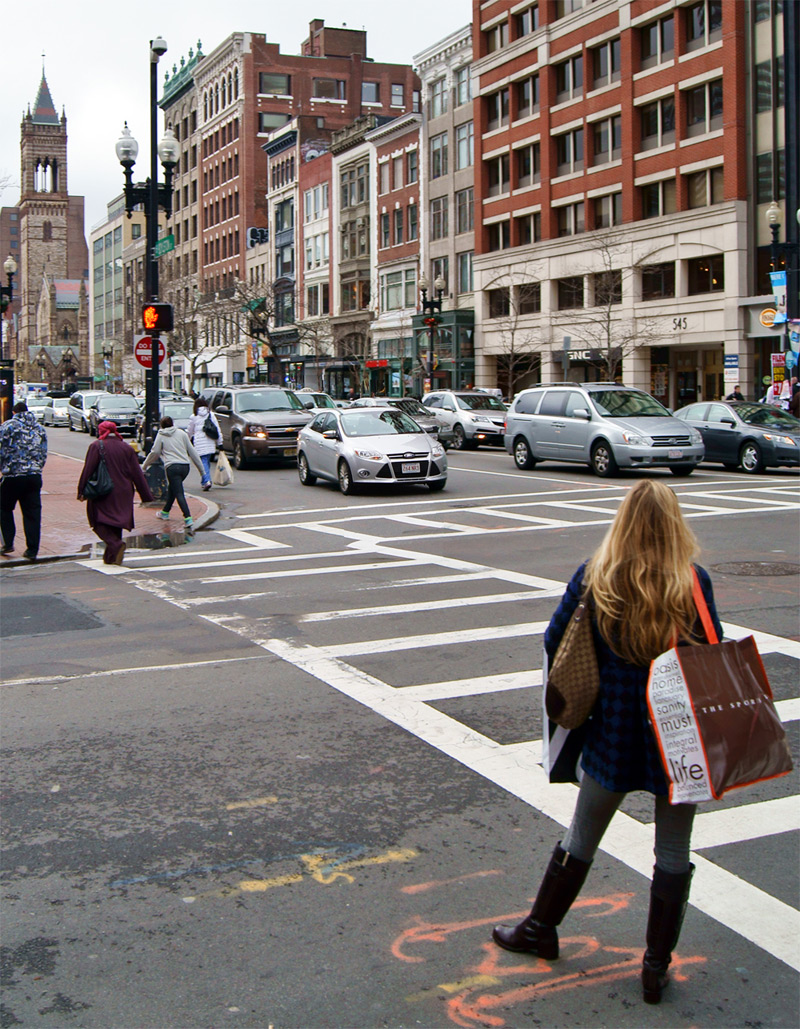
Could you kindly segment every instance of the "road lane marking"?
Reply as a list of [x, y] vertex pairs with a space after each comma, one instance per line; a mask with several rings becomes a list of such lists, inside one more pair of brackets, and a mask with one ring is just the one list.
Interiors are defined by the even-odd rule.
[[[88, 679], [110, 677], [121, 675], [173, 671], [251, 661], [263, 661], [263, 652], [255, 655], [227, 658], [221, 658], [198, 661], [155, 665], [148, 665], [80, 672], [65, 674], [43, 675], [0, 682], [0, 686], [4, 688], [20, 686], [73, 682]], [[170, 682], [169, 686], [184, 686], [193, 684], [181, 682]], [[175, 604], [174, 598], [164, 598]], [[147, 682], [145, 686], [152, 686], [153, 682]]]
[[542, 669], [532, 669], [526, 671], [479, 677], [475, 677], [411, 686], [396, 687], [403, 690], [404, 695], [409, 696], [420, 702], [426, 702], [487, 694], [539, 686], [542, 682]]
[[695, 818], [692, 833], [692, 850], [701, 850], [737, 842], [775, 835], [800, 829], [800, 805], [796, 796], [791, 796], [707, 812], [698, 813]]
[[277, 803], [278, 799], [276, 796], [267, 796], [249, 800], [229, 803], [225, 805], [225, 809], [229, 811], [261, 807]]
[[301, 569], [293, 569], [245, 574], [222, 576], [198, 577], [193, 580], [205, 585], [219, 583], [247, 581], [257, 579], [269, 578], [269, 579], [326, 575], [344, 572], [351, 574], [357, 572], [387, 569], [397, 567], [404, 567], [410, 564], [424, 564], [429, 563], [424, 556], [395, 561], [374, 562], [350, 565], [329, 566]]
[[424, 648], [429, 647], [440, 647], [494, 640], [503, 640], [523, 636], [534, 636], [543, 634], [550, 620], [488, 627], [472, 627], [464, 630], [442, 631], [432, 633], [329, 645], [315, 648], [316, 652], [323, 657], [355, 656]]
[[465, 597], [362, 608], [346, 609], [342, 608], [311, 613], [300, 617], [299, 622], [312, 623], [326, 621], [335, 618], [339, 620], [371, 616], [394, 615], [475, 606], [490, 605], [560, 597], [564, 590], [560, 587], [556, 590], [525, 591], [483, 595], [472, 597]]

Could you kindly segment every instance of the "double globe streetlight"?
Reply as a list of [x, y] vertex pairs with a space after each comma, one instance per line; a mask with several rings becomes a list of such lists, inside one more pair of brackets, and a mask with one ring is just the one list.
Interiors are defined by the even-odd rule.
[[14, 298], [13, 285], [13, 279], [18, 267], [16, 262], [12, 255], [9, 255], [3, 265], [7, 278], [7, 286], [0, 285], [0, 359], [5, 358], [3, 333], [6, 309], [10, 305]]
[[436, 298], [428, 299], [428, 291], [430, 286], [428, 278], [423, 274], [419, 277], [418, 284], [422, 300], [421, 304], [424, 324], [428, 327], [429, 333], [428, 362], [428, 374], [431, 390], [433, 386], [433, 378], [435, 367], [435, 339], [441, 321], [442, 297], [446, 287], [446, 283], [443, 277], [439, 276], [434, 280], [433, 286]]

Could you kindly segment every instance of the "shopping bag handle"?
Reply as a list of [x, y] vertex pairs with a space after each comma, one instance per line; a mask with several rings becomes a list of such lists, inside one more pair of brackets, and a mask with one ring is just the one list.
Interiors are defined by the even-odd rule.
[[703, 591], [695, 568], [692, 566], [693, 584], [693, 597], [707, 641], [711, 644], [715, 644], [719, 642], [716, 630], [710, 615]]

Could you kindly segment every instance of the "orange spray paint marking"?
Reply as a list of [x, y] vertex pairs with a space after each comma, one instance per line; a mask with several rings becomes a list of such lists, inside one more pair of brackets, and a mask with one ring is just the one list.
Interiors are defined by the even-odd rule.
[[420, 893], [442, 886], [453, 884], [457, 884], [470, 879], [503, 874], [502, 870], [496, 869], [492, 869], [471, 873], [450, 879], [433, 881], [402, 887], [400, 891], [406, 894], [414, 895]]

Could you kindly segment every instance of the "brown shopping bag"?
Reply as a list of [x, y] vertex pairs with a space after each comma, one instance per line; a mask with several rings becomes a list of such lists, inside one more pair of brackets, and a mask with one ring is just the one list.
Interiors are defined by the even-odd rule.
[[753, 637], [719, 643], [696, 574], [694, 597], [709, 645], [674, 647], [652, 661], [647, 689], [650, 719], [669, 784], [670, 803], [694, 803], [720, 798], [726, 791], [790, 773], [793, 766], [784, 731], [774, 705], [768, 679]]

